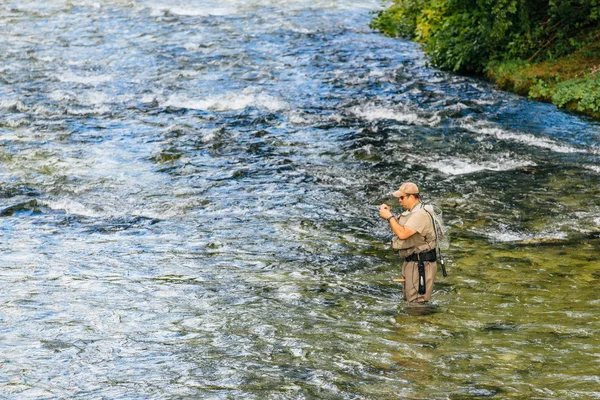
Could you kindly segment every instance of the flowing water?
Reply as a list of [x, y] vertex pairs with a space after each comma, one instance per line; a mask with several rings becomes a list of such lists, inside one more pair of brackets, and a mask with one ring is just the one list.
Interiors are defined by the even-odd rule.
[[[376, 0], [231, 0], [227, 1], [9, 0], [0, 4], [0, 287], [0, 398], [15, 399], [198, 399], [339, 399], [600, 398], [600, 124], [496, 89], [480, 80], [431, 69], [415, 43], [382, 37], [368, 28], [371, 12], [382, 7]], [[383, 201], [400, 208], [389, 195], [405, 180], [418, 182], [427, 200], [441, 206], [453, 239], [446, 253], [449, 278], [439, 277], [431, 306], [421, 308], [402, 304], [399, 259], [389, 249], [390, 230], [377, 211]]]

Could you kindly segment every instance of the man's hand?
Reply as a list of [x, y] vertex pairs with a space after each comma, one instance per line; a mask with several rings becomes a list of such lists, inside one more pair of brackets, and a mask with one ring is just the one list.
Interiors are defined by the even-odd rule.
[[[413, 228], [406, 226], [400, 225], [399, 221], [394, 218], [390, 220], [390, 226], [393, 232], [397, 236], [402, 240], [405, 240], [417, 232]], [[386, 219], [393, 215], [390, 210], [390, 207], [386, 204], [380, 205], [379, 213], [382, 218]]]
[[381, 206], [380, 204], [379, 214], [382, 218], [386, 219], [393, 215], [391, 214], [390, 207], [386, 204], [382, 204]]

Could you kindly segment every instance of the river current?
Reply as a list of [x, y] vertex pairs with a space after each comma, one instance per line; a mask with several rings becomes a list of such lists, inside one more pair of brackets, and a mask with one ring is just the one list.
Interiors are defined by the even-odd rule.
[[[479, 79], [441, 72], [429, 66], [417, 44], [381, 36], [368, 28], [372, 13], [382, 6], [375, 0], [71, 1], [7, 0], [0, 7], [0, 399], [343, 399], [600, 398], [600, 124], [499, 90]], [[390, 193], [406, 180], [418, 182], [426, 200], [442, 208], [452, 241], [446, 253], [448, 278], [439, 276], [431, 305], [422, 309], [402, 303], [399, 258], [389, 249], [390, 229], [378, 216], [378, 205], [386, 201], [400, 212]]]

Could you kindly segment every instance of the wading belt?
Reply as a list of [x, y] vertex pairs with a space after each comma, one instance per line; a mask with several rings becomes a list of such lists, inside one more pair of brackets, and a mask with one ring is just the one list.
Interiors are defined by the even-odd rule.
[[405, 258], [405, 261], [410, 262], [418, 261], [418, 272], [419, 276], [418, 291], [419, 294], [426, 294], [426, 287], [425, 283], [426, 281], [425, 272], [425, 268], [424, 261], [436, 261], [436, 253], [435, 249], [429, 251], [411, 255]]
[[427, 252], [417, 253], [419, 254], [413, 254], [405, 258], [405, 261], [409, 262], [414, 261], [436, 261], [436, 253], [435, 249]]

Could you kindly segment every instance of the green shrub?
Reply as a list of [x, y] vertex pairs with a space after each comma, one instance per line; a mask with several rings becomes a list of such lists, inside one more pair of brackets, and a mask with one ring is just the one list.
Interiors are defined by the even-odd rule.
[[378, 30], [388, 36], [395, 37], [406, 37], [411, 39], [415, 39], [415, 30], [417, 17], [421, 14], [419, 13], [426, 3], [426, 0], [396, 0], [392, 6], [385, 10], [376, 13], [377, 16], [371, 21], [370, 26], [373, 30]]
[[405, 36], [419, 41], [430, 56], [433, 64], [443, 69], [459, 71], [482, 72], [490, 62], [515, 58], [539, 61], [563, 56], [584, 47], [590, 43], [599, 40], [597, 32], [600, 15], [600, 0], [394, 0], [393, 6], [379, 13], [370, 26], [391, 36]]
[[512, 91], [522, 95], [526, 95], [530, 94], [530, 88], [536, 84], [540, 80], [524, 72], [528, 70], [530, 65], [524, 60], [517, 59], [498, 62], [492, 62], [487, 65], [486, 70], [486, 75], [498, 85], [501, 89]]
[[589, 75], [582, 79], [573, 79], [557, 84], [552, 95], [552, 102], [560, 107], [567, 107], [578, 111], [596, 115], [600, 114], [600, 75]]

